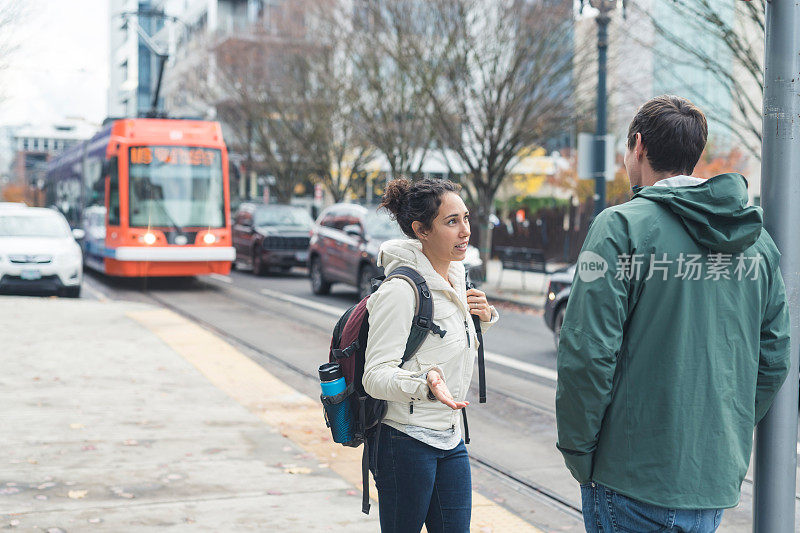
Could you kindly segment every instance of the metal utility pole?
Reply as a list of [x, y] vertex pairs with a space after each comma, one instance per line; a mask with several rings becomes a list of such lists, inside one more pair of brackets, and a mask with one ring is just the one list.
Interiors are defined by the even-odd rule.
[[800, 301], [800, 241], [795, 230], [800, 226], [800, 101], [800, 3], [787, 0], [766, 1], [766, 34], [763, 112], [762, 179], [762, 204], [764, 208], [764, 223], [781, 252], [781, 270], [785, 282], [791, 321], [791, 370], [771, 409], [756, 429], [755, 450], [755, 487], [753, 509], [753, 533], [793, 533], [795, 529], [795, 491], [797, 460], [798, 400], [798, 351], [800, 347]]
[[608, 28], [610, 20], [609, 12], [614, 6], [604, 0], [599, 0], [599, 13], [597, 17], [598, 35], [598, 74], [597, 97], [596, 135], [594, 140], [593, 171], [595, 182], [595, 194], [594, 215], [597, 216], [605, 207], [606, 200], [605, 159], [605, 136], [607, 132], [606, 114], [607, 96], [606, 80], [607, 68]]
[[[610, 14], [616, 7], [617, 0], [581, 0], [581, 13], [587, 4], [598, 11], [596, 18], [598, 29], [598, 73], [597, 96], [596, 125], [596, 133], [593, 144], [593, 174], [595, 182], [594, 209], [594, 216], [598, 215], [605, 207], [606, 199], [606, 180], [605, 176], [606, 162], [605, 158], [606, 154], [605, 139], [607, 132], [607, 84], [606, 79], [607, 69], [608, 27], [611, 19]], [[623, 16], [625, 12], [625, 4], [623, 0]]]

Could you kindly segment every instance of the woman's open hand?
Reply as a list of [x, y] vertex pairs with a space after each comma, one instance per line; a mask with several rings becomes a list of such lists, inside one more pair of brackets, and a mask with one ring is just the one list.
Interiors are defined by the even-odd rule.
[[437, 370], [430, 370], [427, 374], [427, 380], [429, 388], [434, 397], [444, 404], [455, 410], [464, 408], [470, 403], [466, 401], [462, 402], [456, 402], [452, 396], [444, 380]]

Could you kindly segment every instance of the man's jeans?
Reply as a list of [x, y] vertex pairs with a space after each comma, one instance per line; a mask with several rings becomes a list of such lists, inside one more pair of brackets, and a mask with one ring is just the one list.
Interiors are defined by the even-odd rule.
[[370, 437], [370, 465], [379, 495], [379, 518], [382, 533], [419, 533], [424, 522], [429, 533], [469, 533], [471, 510], [471, 479], [469, 459], [463, 440], [453, 450], [441, 450], [423, 443], [387, 425], [382, 425], [377, 449], [375, 449], [375, 434]]
[[581, 485], [582, 506], [585, 526], [587, 533], [608, 533], [627, 532], [631, 533], [654, 532], [711, 533], [717, 530], [723, 513], [722, 509], [706, 509], [696, 510], [672, 509], [655, 506], [629, 498], [594, 482]]

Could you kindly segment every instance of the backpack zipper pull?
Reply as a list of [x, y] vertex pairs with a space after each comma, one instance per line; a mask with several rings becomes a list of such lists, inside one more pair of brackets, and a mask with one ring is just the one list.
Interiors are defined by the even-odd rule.
[[464, 322], [466, 337], [468, 347], [470, 347], [470, 342], [468, 325], [466, 320], [464, 320]]
[[410, 402], [409, 405], [409, 414], [413, 414], [413, 402]]

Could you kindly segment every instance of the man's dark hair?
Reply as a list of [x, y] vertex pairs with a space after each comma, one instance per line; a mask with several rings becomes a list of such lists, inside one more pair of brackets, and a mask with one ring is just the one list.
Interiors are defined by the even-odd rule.
[[646, 157], [655, 172], [676, 171], [687, 175], [691, 174], [699, 159], [706, 144], [708, 131], [706, 118], [702, 112], [687, 99], [672, 95], [661, 95], [650, 100], [641, 106], [630, 124], [627, 143], [631, 150], [635, 145], [637, 132], [641, 134], [643, 146], [647, 149]]

